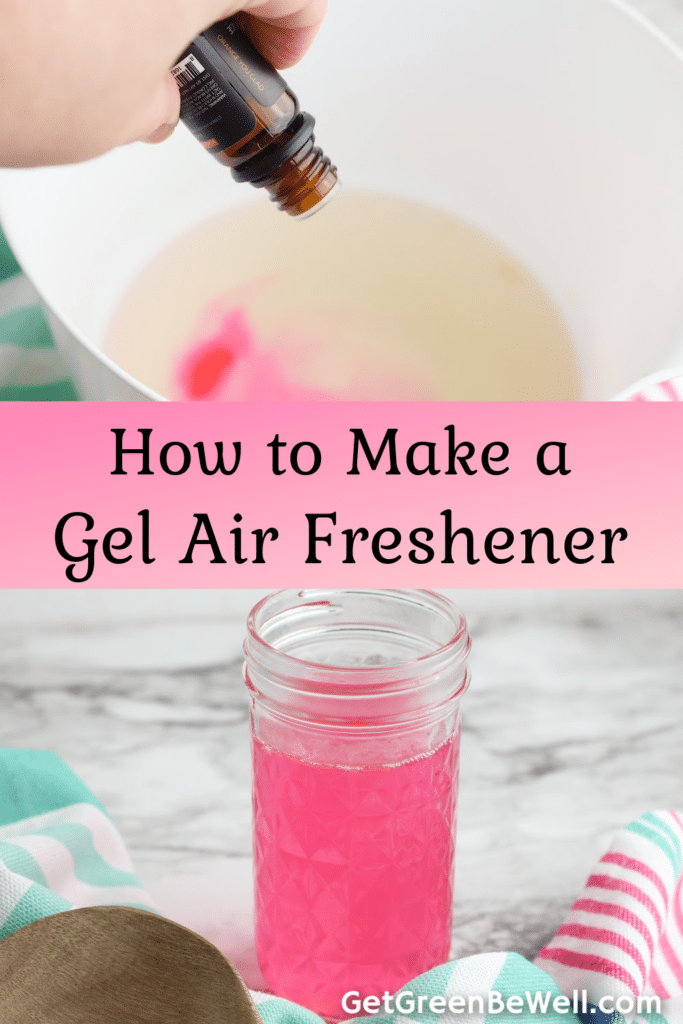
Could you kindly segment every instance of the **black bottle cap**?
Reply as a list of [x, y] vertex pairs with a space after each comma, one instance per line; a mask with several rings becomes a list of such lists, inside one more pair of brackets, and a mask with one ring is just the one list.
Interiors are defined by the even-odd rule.
[[258, 153], [231, 170], [232, 176], [237, 183], [249, 182], [256, 186], [268, 179], [280, 166], [301, 149], [306, 142], [312, 138], [315, 121], [314, 116], [301, 111], [281, 134], [277, 143], [274, 142]]

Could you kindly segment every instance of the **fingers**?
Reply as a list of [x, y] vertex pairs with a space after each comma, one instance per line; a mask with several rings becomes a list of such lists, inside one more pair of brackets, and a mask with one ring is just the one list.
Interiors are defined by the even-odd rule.
[[[309, 48], [321, 24], [326, 11], [326, 0], [240, 0], [235, 0], [229, 8], [223, 8], [222, 16], [227, 17], [239, 6], [246, 15], [245, 23], [250, 36], [258, 50], [277, 68], [287, 68], [297, 63]], [[130, 131], [127, 142], [141, 140], [154, 144], [162, 142], [170, 136], [179, 120], [180, 100], [178, 87], [170, 72], [161, 82], [146, 108], [141, 111]]]
[[277, 68], [284, 69], [297, 63], [307, 51], [319, 29], [326, 11], [326, 0], [247, 0], [242, 6], [248, 17], [247, 26], [251, 38], [258, 50]]
[[158, 143], [163, 141], [171, 135], [179, 120], [180, 108], [180, 97], [178, 87], [173, 76], [169, 73], [163, 78], [148, 105], [141, 110], [130, 130], [128, 141], [136, 141], [141, 140], [150, 143]]

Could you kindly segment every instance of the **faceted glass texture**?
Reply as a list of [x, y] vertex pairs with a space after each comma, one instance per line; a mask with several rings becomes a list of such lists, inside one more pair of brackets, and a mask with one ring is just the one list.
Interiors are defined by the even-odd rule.
[[437, 749], [399, 764], [350, 767], [309, 763], [272, 749], [253, 737], [253, 781], [257, 946], [260, 965], [267, 982], [277, 993], [332, 1019], [342, 1017], [341, 998], [346, 991], [360, 991], [361, 997], [395, 991], [412, 978], [446, 960], [450, 945], [459, 731]]

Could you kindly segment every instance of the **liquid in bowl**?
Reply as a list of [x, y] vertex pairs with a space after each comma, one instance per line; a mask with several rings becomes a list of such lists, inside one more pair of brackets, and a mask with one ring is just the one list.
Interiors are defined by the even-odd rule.
[[300, 224], [276, 215], [270, 205], [258, 200], [200, 223], [156, 256], [128, 288], [110, 323], [103, 350], [127, 372], [163, 396], [175, 400], [305, 399], [342, 400], [573, 400], [579, 397], [579, 376], [571, 339], [558, 309], [538, 281], [499, 243], [473, 226], [424, 203], [349, 188], [317, 216]]

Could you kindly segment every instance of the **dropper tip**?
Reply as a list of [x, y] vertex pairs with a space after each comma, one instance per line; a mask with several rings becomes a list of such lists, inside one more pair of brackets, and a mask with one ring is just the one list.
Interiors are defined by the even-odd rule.
[[298, 222], [308, 219], [319, 211], [325, 206], [337, 195], [341, 188], [341, 183], [338, 179], [333, 187], [311, 207], [298, 214], [293, 214], [293, 219]]

